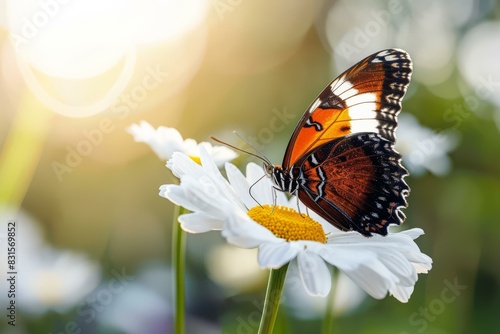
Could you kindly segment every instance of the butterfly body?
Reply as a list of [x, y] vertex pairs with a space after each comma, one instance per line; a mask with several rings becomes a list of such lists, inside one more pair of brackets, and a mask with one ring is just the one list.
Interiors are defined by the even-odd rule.
[[299, 122], [287, 147], [282, 166], [267, 166], [268, 172], [278, 189], [298, 196], [303, 203], [333, 225], [344, 231], [354, 230], [366, 236], [370, 236], [374, 233], [386, 236], [388, 225], [399, 225], [406, 219], [400, 209], [407, 207], [406, 197], [409, 193], [409, 188], [403, 178], [409, 173], [400, 163], [401, 157], [393, 148], [395, 140], [394, 132], [397, 125], [397, 115], [401, 109], [401, 101], [409, 84], [412, 68], [408, 54], [402, 50], [387, 49], [367, 57], [349, 69], [328, 85], [307, 110]]

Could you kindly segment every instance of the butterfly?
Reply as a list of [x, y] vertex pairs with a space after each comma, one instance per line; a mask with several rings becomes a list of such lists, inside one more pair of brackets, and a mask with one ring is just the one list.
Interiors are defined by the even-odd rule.
[[342, 231], [356, 231], [369, 238], [372, 234], [387, 235], [388, 225], [401, 225], [406, 218], [401, 209], [408, 207], [406, 199], [410, 190], [404, 178], [409, 173], [401, 164], [401, 156], [394, 148], [398, 114], [401, 110], [401, 103], [410, 82], [413, 62], [405, 51], [397, 49], [386, 49], [368, 56], [341, 74], [326, 87], [305, 112], [295, 128], [285, 152], [282, 166], [265, 163], [267, 174], [273, 179], [276, 189], [296, 195], [308, 208]]

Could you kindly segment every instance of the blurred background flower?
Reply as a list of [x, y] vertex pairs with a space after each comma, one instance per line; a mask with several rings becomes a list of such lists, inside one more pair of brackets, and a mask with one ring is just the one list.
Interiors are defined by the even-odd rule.
[[447, 154], [457, 146], [458, 142], [458, 134], [452, 130], [444, 131], [437, 133], [431, 129], [420, 125], [417, 119], [412, 114], [401, 114], [399, 117], [399, 124], [396, 133], [397, 137], [396, 150], [404, 156], [403, 165], [409, 169], [411, 175], [416, 176], [420, 176], [427, 170], [436, 175], [443, 175], [448, 173], [452, 166], [451, 161]]
[[288, 270], [289, 274], [285, 285], [284, 296], [283, 300], [286, 306], [293, 315], [300, 319], [315, 319], [319, 320], [325, 316], [325, 312], [329, 297], [334, 299], [333, 312], [336, 317], [346, 315], [358, 308], [365, 299], [367, 295], [364, 291], [347, 276], [340, 271], [332, 283], [332, 288], [334, 292], [325, 298], [309, 295], [297, 278], [298, 273], [296, 265], [291, 264]]
[[[54, 311], [58, 313], [66, 313], [79, 303], [99, 284], [101, 273], [100, 265], [96, 261], [89, 259], [85, 253], [64, 249], [56, 249], [49, 245], [44, 238], [44, 232], [34, 218], [22, 211], [17, 213], [13, 210], [5, 210], [0, 216], [3, 230], [7, 231], [7, 224], [8, 220], [16, 222], [16, 261], [13, 271], [8, 265], [7, 256], [1, 257], [1, 270], [8, 277], [7, 272], [15, 271], [19, 274], [16, 278], [16, 300], [19, 311], [32, 317], [40, 316], [50, 311]], [[2, 251], [7, 255], [8, 239], [4, 236], [2, 240]], [[6, 293], [1, 296], [2, 306], [8, 305], [10, 301]], [[5, 291], [9, 290], [9, 284], [2, 282], [2, 287]]]
[[[137, 277], [133, 277], [130, 282], [116, 296], [102, 312], [98, 314], [98, 321], [102, 324], [110, 328], [114, 328], [119, 330], [123, 333], [135, 334], [146, 333], [167, 333], [171, 331], [172, 325], [172, 311], [168, 302], [171, 292], [168, 288], [171, 281], [171, 273], [165, 265], [162, 266], [154, 263], [146, 263], [140, 270]], [[106, 281], [102, 286], [106, 288]]]
[[[0, 0], [0, 207], [29, 212], [40, 225], [48, 251], [37, 263], [26, 261], [35, 273], [42, 264], [65, 281], [72, 276], [59, 270], [67, 260], [75, 271], [85, 272], [97, 262], [102, 274], [96, 291], [112, 278], [112, 271], [122, 268], [136, 278], [150, 260], [169, 265], [172, 206], [157, 195], [157, 189], [172, 177], [147, 145], [136, 144], [126, 128], [140, 121], [177, 128], [183, 136], [201, 142], [213, 135], [229, 143], [244, 146], [230, 131], [236, 130], [278, 165], [291, 133], [305, 108], [336, 75], [366, 55], [383, 48], [396, 47], [408, 50], [414, 62], [414, 75], [402, 110], [398, 139], [404, 162], [413, 173], [406, 179], [412, 188], [404, 229], [420, 226], [427, 233], [419, 239], [419, 247], [434, 260], [433, 270], [417, 282], [411, 300], [403, 305], [390, 297], [380, 301], [364, 299], [334, 320], [338, 332], [375, 333], [472, 333], [490, 333], [496, 326], [496, 312], [500, 307], [499, 230], [497, 202], [500, 197], [500, 132], [499, 4], [497, 0], [439, 0], [433, 1], [379, 0], [257, 1], [200, 0], [183, 3], [171, 1], [118, 1]], [[196, 319], [202, 328], [225, 332], [252, 331], [262, 306], [266, 272], [255, 272], [252, 256], [241, 255], [239, 267], [249, 280], [216, 266], [228, 261], [219, 233], [188, 236], [187, 298], [189, 319]], [[105, 321], [110, 312], [87, 323], [77, 310], [49, 303], [21, 318], [17, 332], [56, 332], [71, 319], [89, 333], [104, 325], [100, 332], [119, 333], [126, 330]], [[320, 332], [322, 305], [314, 307], [316, 316], [301, 317], [289, 298], [275, 328], [276, 333]], [[166, 315], [172, 308], [171, 299], [148, 285], [135, 290], [144, 295], [144, 310], [156, 305]], [[412, 152], [433, 139], [437, 148], [421, 160], [422, 164], [412, 163]], [[28, 246], [28, 233], [20, 233], [20, 245]], [[248, 157], [241, 155], [234, 162], [242, 167]], [[123, 307], [112, 316], [136, 311]], [[309, 304], [298, 294], [293, 304]], [[11, 330], [5, 322], [0, 322], [0, 332]], [[449, 290], [455, 281], [466, 289]], [[428, 317], [419, 310], [428, 309]]]

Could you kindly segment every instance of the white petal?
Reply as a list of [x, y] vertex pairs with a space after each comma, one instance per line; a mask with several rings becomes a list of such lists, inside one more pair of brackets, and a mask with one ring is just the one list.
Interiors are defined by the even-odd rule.
[[244, 212], [242, 210], [231, 212], [226, 219], [224, 228], [221, 235], [226, 238], [230, 244], [243, 248], [253, 248], [257, 247], [264, 242], [274, 241], [279, 240], [269, 230], [255, 222]]
[[246, 169], [246, 175], [249, 182], [250, 183], [252, 183], [256, 181], [266, 174], [266, 173], [262, 167], [262, 166], [252, 162], [247, 164]]
[[193, 233], [203, 233], [208, 232], [214, 230], [222, 230], [224, 222], [216, 217], [213, 217], [204, 213], [190, 213], [179, 216], [179, 221], [183, 229], [188, 232]]
[[206, 170], [209, 174], [214, 175], [220, 175], [220, 171], [208, 152], [208, 146], [211, 144], [207, 143], [200, 143], [198, 146], [200, 153], [200, 157], [204, 170]]
[[315, 253], [307, 251], [302, 251], [297, 255], [297, 259], [300, 276], [308, 293], [313, 296], [326, 296], [331, 288], [331, 274], [323, 259]]
[[177, 145], [182, 146], [183, 139], [181, 134], [180, 133], [177, 129], [163, 126], [159, 126], [157, 130], [156, 129], [158, 140], [159, 142], [168, 143], [166, 142], [174, 143]]
[[174, 152], [171, 159], [167, 162], [167, 168], [171, 169], [173, 173], [176, 177], [180, 178], [185, 175], [199, 175], [203, 173], [202, 167], [196, 163], [190, 158], [186, 154], [178, 152]]
[[389, 288], [399, 282], [399, 278], [389, 271], [377, 258], [377, 253], [368, 249], [358, 248], [355, 244], [350, 247], [341, 247], [329, 250], [331, 252], [319, 254], [327, 261], [338, 268], [354, 281], [360, 287], [373, 297], [379, 299], [383, 298], [387, 293]]
[[390, 278], [384, 275], [380, 275], [380, 272], [385, 270], [380, 265], [371, 266], [371, 267], [365, 266], [361, 266], [357, 269], [359, 270], [343, 272], [348, 276], [359, 286], [369, 294], [373, 297], [377, 299], [381, 299], [385, 297], [389, 289], [395, 283], [390, 280]]
[[184, 149], [184, 153], [185, 153], [190, 156], [195, 157], [200, 157], [199, 147], [197, 142], [196, 141], [196, 140], [190, 138], [186, 138], [183, 143]]
[[259, 246], [259, 250], [258, 257], [259, 265], [264, 268], [270, 268], [274, 269], [279, 268], [288, 263], [297, 256], [300, 251], [300, 248], [296, 247], [290, 243], [282, 239], [272, 242], [268, 242], [264, 243]]
[[415, 269], [411, 263], [401, 254], [397, 252], [394, 252], [390, 254], [385, 254], [379, 257], [379, 261], [394, 275], [397, 276], [396, 284], [407, 287], [414, 285], [417, 279], [417, 274]]
[[166, 195], [167, 189], [171, 186], [173, 185], [169, 185], [165, 184], [166, 185], [161, 185], [159, 189], [159, 196], [166, 198], [167, 198]]
[[399, 301], [404, 303], [408, 302], [409, 299], [414, 289], [414, 287], [413, 286], [407, 287], [396, 286], [392, 288], [389, 291], [391, 295], [392, 295]]
[[168, 184], [169, 185], [164, 185], [160, 186], [160, 190], [159, 195], [169, 200], [175, 204], [179, 206], [187, 205], [189, 201], [186, 201], [184, 197], [184, 192], [180, 186], [176, 185]]
[[261, 167], [254, 163], [248, 163], [246, 171], [248, 182], [251, 186], [251, 193], [253, 197], [259, 203], [255, 203], [253, 206], [260, 204], [260, 205], [267, 204], [274, 204], [274, 197], [275, 191], [272, 186], [272, 182], [269, 177], [266, 176], [266, 172]]
[[209, 155], [206, 148], [209, 143], [203, 143], [206, 145], [199, 145], [201, 162], [202, 162], [203, 169], [206, 175], [213, 180], [217, 187], [217, 193], [212, 193], [213, 197], [221, 195], [221, 196], [226, 198], [229, 201], [234, 204], [235, 207], [243, 208], [244, 207], [242, 202], [235, 193], [235, 190], [231, 186], [228, 181], [224, 178], [215, 163]]
[[195, 210], [196, 208], [186, 194], [185, 189], [179, 185], [162, 185], [160, 188], [160, 196], [161, 196], [169, 200], [173, 203], [179, 206], [185, 207], [187, 209], [191, 211]]
[[219, 193], [219, 190], [215, 184], [213, 184], [211, 179], [207, 178], [201, 181], [186, 175], [181, 180], [181, 185], [167, 185], [161, 189], [160, 194], [174, 203], [194, 212], [204, 212], [212, 216], [222, 219], [225, 217], [225, 213], [224, 208], [228, 206], [229, 204], [222, 194]]
[[347, 247], [343, 245], [326, 245], [321, 251], [316, 253], [319, 255], [327, 262], [337, 267], [346, 271], [355, 270], [363, 263], [368, 263], [376, 260], [376, 256], [371, 252], [364, 251], [361, 247], [357, 247], [357, 245], [353, 245], [353, 247]]
[[[428, 272], [432, 267], [432, 260], [431, 258], [427, 256], [428, 260], [425, 262], [420, 263], [416, 263], [412, 262], [413, 265], [417, 273], [428, 273]], [[424, 255], [426, 254], [421, 254]]]
[[225, 168], [228, 179], [231, 185], [237, 194], [244, 204], [247, 209], [252, 208], [256, 204], [255, 200], [251, 198], [249, 191], [250, 185], [245, 177], [237, 167], [230, 163], [226, 163]]
[[419, 236], [424, 235], [424, 231], [422, 229], [418, 228], [412, 228], [412, 229], [399, 232], [398, 234], [406, 235], [410, 237], [414, 240], [418, 238]]
[[174, 128], [169, 128], [161, 126], [156, 130], [156, 132], [148, 143], [160, 159], [165, 160], [170, 158], [174, 152], [185, 152], [184, 148], [182, 144], [182, 137], [178, 130]]
[[394, 295], [398, 300], [405, 301], [410, 295], [414, 285], [418, 278], [417, 273], [427, 271], [431, 266], [432, 260], [420, 251], [413, 239], [422, 234], [421, 230], [415, 229], [404, 233], [392, 233], [385, 237], [377, 236], [366, 238], [357, 233], [351, 232], [335, 235], [329, 239], [329, 243], [323, 252], [319, 253], [326, 261], [337, 267], [374, 298], [383, 298], [388, 292]]
[[133, 136], [135, 141], [138, 142], [144, 142], [146, 143], [154, 136], [155, 130], [149, 123], [143, 120], [142, 120], [137, 124], [133, 124], [127, 128], [127, 132], [128, 132]]
[[[285, 192], [280, 191], [276, 190], [273, 190], [274, 194], [276, 197], [275, 202], [276, 200], [276, 205], [289, 206], [288, 203], [289, 201], [287, 196]], [[290, 207], [296, 210], [298, 209], [296, 202], [297, 204], [296, 200], [295, 203], [291, 206]], [[305, 212], [306, 211], [301, 211], [301, 213]], [[272, 183], [271, 181], [271, 185], [272, 187]]]
[[126, 130], [134, 136], [135, 141], [147, 143], [157, 155], [160, 159], [165, 160], [170, 159], [174, 151], [184, 152], [182, 137], [176, 129], [162, 126], [155, 130], [150, 124], [142, 120], [139, 125], [133, 124]]

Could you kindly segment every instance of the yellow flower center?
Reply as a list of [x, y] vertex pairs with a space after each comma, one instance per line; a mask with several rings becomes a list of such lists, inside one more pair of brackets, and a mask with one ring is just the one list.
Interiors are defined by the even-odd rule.
[[199, 165], [201, 165], [201, 160], [199, 156], [195, 156], [189, 155], [188, 157], [192, 160]]
[[321, 224], [320, 224], [305, 214], [299, 214], [298, 212], [291, 208], [283, 206], [275, 206], [265, 205], [254, 207], [248, 211], [248, 215], [255, 221], [269, 230], [277, 237], [290, 241], [303, 240], [308, 240], [326, 243], [326, 236]]

